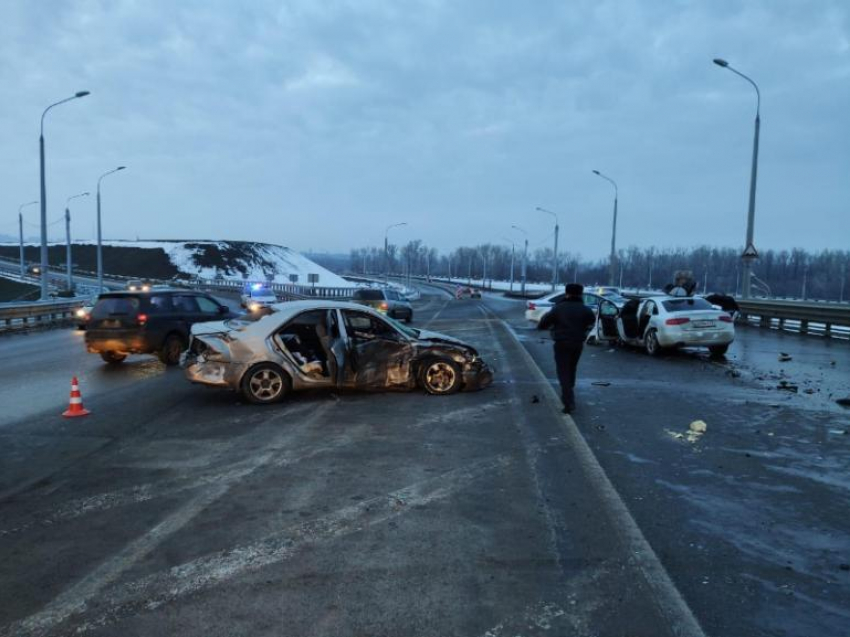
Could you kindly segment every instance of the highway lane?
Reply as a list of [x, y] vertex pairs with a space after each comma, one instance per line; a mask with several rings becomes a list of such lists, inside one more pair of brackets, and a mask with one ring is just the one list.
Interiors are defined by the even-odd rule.
[[[846, 447], [827, 450], [823, 423], [840, 426], [840, 415], [816, 406], [817, 394], [776, 398], [756, 364], [734, 379], [724, 367], [690, 355], [653, 360], [633, 351], [589, 348], [582, 363], [577, 424], [632, 514], [624, 517], [576, 439], [545, 388], [554, 375], [546, 338], [525, 329], [520, 304], [500, 298], [455, 302], [434, 291], [417, 304], [417, 325], [448, 331], [475, 343], [498, 370], [496, 385], [483, 392], [438, 399], [420, 394], [308, 394], [267, 410], [245, 405], [234, 395], [187, 385], [180, 374], [141, 356], [106, 376], [98, 358], [82, 354], [69, 330], [3, 338], [0, 348], [14, 347], [14, 363], [4, 356], [0, 374], [29, 380], [51, 367], [39, 392], [58, 383], [57, 409], [65, 409], [67, 383], [62, 366], [81, 366], [89, 418], [66, 422], [25, 383], [1, 396], [4, 404], [27, 404], [1, 421], [0, 588], [13, 592], [0, 610], [0, 635], [13, 634], [214, 634], [633, 635], [698, 634], [687, 614], [691, 607], [710, 635], [840, 635], [846, 591], [833, 560], [846, 552], [846, 525], [837, 517], [846, 492]], [[698, 416], [710, 424], [706, 436], [693, 444], [671, 437]], [[793, 343], [803, 366], [815, 344]], [[753, 338], [768, 353], [771, 336], [748, 330]], [[792, 572], [777, 564], [773, 550], [793, 561]], [[549, 377], [540, 377], [522, 347]], [[836, 372], [831, 366], [822, 372], [828, 383]], [[759, 435], [748, 418], [762, 418]]]

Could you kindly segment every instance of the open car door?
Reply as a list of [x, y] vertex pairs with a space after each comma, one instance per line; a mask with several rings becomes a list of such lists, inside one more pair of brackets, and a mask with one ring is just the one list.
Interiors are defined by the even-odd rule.
[[597, 329], [600, 340], [607, 340], [611, 342], [619, 341], [620, 337], [617, 325], [620, 313], [619, 308], [612, 302], [608, 300], [602, 300], [600, 303], [597, 318]]
[[369, 313], [342, 309], [344, 327], [347, 339], [346, 352], [349, 364], [345, 368], [344, 385], [367, 389], [409, 384], [412, 380], [410, 366], [414, 346], [386, 321]]

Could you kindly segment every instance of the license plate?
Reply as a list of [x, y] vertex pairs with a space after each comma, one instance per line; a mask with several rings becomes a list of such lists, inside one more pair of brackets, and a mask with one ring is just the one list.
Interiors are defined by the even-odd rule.
[[694, 321], [692, 325], [696, 328], [707, 328], [715, 326], [715, 322], [711, 320], [704, 320], [700, 321]]

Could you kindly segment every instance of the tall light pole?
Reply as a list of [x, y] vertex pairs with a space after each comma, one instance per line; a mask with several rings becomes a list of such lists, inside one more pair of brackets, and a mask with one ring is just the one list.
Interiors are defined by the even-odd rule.
[[512, 248], [511, 253], [510, 276], [510, 283], [509, 290], [513, 293], [514, 277], [515, 251], [515, 242], [511, 239], [502, 236], [503, 241], [510, 243]]
[[19, 205], [19, 234], [20, 256], [20, 275], [22, 278], [25, 274], [24, 246], [23, 239], [23, 222], [22, 209], [28, 206], [38, 204], [38, 200]]
[[557, 286], [558, 280], [558, 248], [559, 226], [559, 221], [557, 213], [554, 212], [541, 207], [537, 207], [536, 210], [551, 214], [555, 219], [554, 246], [553, 262], [552, 291], [554, 292]]
[[613, 286], [615, 284], [616, 266], [617, 257], [616, 256], [616, 237], [617, 223], [618, 201], [618, 188], [616, 182], [612, 179], [603, 174], [597, 170], [593, 170], [592, 172], [609, 182], [613, 185], [615, 192], [613, 215], [613, 222], [610, 257], [609, 272], [609, 285]]
[[528, 241], [528, 233], [522, 228], [512, 224], [512, 229], [522, 232], [525, 236], [521, 268], [521, 292], [522, 296], [525, 296], [526, 290], [527, 263]]
[[96, 195], [97, 217], [97, 270], [98, 288], [99, 294], [103, 292], [103, 267], [102, 244], [102, 230], [101, 207], [101, 182], [106, 176], [125, 169], [125, 166], [119, 166], [114, 169], [108, 171], [104, 173], [98, 178]]
[[754, 237], [754, 223], [756, 192], [760, 123], [760, 91], [758, 85], [750, 78], [729, 65], [727, 61], [716, 57], [713, 62], [717, 65], [734, 73], [749, 82], [755, 88], [757, 99], [757, 107], [754, 128], [754, 136], [751, 172], [745, 249], [742, 255], [743, 267], [742, 298], [750, 298], [751, 291], [752, 263], [757, 256], [753, 243]]
[[389, 262], [388, 245], [388, 233], [390, 229], [397, 227], [405, 226], [408, 224], [405, 222], [401, 222], [399, 223], [388, 225], [385, 231], [384, 254], [385, 285], [388, 283]]
[[89, 196], [90, 192], [84, 192], [79, 194], [68, 197], [66, 200], [65, 219], [66, 223], [66, 245], [67, 279], [67, 286], [69, 291], [73, 291], [72, 258], [71, 240], [70, 227], [70, 214], [69, 205], [71, 200], [80, 197]]
[[40, 257], [41, 265], [41, 300], [48, 300], [48, 259], [47, 236], [47, 212], [45, 172], [44, 120], [48, 111], [57, 106], [75, 99], [81, 98], [89, 95], [89, 91], [79, 91], [72, 96], [59, 101], [48, 106], [43, 112], [41, 118], [39, 145], [40, 157], [40, 182], [41, 224], [41, 253]]

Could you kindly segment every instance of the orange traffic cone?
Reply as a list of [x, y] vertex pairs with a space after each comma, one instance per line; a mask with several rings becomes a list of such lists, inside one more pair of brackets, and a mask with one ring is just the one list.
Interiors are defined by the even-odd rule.
[[89, 415], [91, 413], [84, 408], [78, 382], [76, 375], [72, 378], [69, 408], [61, 415], [65, 417], [76, 417]]

